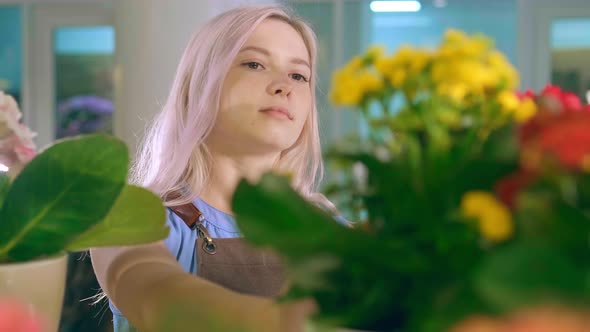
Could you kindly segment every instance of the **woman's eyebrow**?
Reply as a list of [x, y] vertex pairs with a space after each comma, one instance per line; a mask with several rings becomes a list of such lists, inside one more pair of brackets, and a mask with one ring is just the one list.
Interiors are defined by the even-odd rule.
[[[247, 46], [242, 49], [241, 49], [239, 53], [241, 53], [247, 51], [254, 51], [262, 54], [268, 56], [270, 56], [270, 51], [264, 48], [255, 46]], [[290, 62], [296, 64], [301, 64], [306, 66], [311, 69], [311, 67], [309, 63], [303, 59], [296, 57], [292, 57]]]

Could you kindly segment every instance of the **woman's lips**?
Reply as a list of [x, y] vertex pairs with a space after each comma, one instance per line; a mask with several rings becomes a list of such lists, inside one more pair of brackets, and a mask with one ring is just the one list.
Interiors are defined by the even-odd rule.
[[283, 119], [293, 120], [293, 117], [287, 109], [282, 107], [269, 107], [261, 110], [261, 112], [262, 112], [270, 116], [272, 116], [276, 118]]

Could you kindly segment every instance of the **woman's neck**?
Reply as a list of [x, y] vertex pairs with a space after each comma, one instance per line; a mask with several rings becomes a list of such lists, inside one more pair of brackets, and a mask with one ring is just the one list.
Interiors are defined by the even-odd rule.
[[232, 156], [216, 153], [212, 151], [213, 161], [209, 178], [205, 187], [200, 194], [199, 197], [210, 205], [221, 211], [229, 214], [233, 214], [232, 205], [232, 199], [235, 190], [240, 181], [244, 178], [251, 182], [256, 182], [262, 174], [272, 169], [272, 168], [279, 155], [259, 157], [261, 156]]

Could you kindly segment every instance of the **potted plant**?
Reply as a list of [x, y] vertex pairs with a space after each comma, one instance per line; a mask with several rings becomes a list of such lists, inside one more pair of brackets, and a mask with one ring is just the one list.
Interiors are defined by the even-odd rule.
[[[377, 46], [356, 57], [333, 75], [332, 102], [360, 110], [370, 129], [368, 136], [344, 142], [328, 151], [327, 156], [337, 176], [329, 191], [357, 226], [348, 229], [332, 222], [333, 217], [307, 202], [291, 189], [288, 179], [267, 173], [258, 184], [240, 183], [233, 204], [241, 230], [253, 244], [272, 247], [285, 257], [292, 283], [288, 298], [315, 297], [320, 307], [318, 323], [378, 331], [474, 331], [539, 331], [532, 327], [542, 325], [552, 331], [582, 331], [589, 326], [590, 286], [588, 279], [590, 265], [590, 108], [573, 95], [550, 85], [540, 93], [516, 93], [518, 73], [487, 38], [449, 30], [439, 47], [433, 50], [404, 47], [390, 56]], [[469, 317], [489, 317], [460, 325], [455, 324]], [[576, 326], [563, 323], [570, 315], [576, 317]], [[495, 322], [494, 316], [518, 317]], [[519, 317], [518, 312], [532, 308], [537, 308]]]
[[15, 297], [25, 302], [43, 318], [45, 331], [56, 331], [58, 326], [65, 284], [67, 252], [84, 251], [92, 247], [141, 244], [166, 238], [168, 231], [165, 224], [164, 208], [159, 198], [147, 190], [127, 183], [129, 160], [127, 147], [120, 139], [105, 135], [86, 135], [60, 140], [56, 142], [37, 154], [32, 140], [33, 134], [28, 128], [19, 122], [21, 114], [13, 98], [0, 92], [0, 168], [0, 230], [0, 297]]

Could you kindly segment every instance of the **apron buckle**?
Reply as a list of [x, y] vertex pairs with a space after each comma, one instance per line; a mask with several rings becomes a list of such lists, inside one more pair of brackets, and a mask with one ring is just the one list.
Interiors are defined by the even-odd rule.
[[202, 247], [205, 252], [212, 255], [216, 253], [216, 245], [210, 235], [206, 229], [203, 225], [199, 223], [200, 224], [196, 224], [197, 230], [197, 236], [203, 238], [204, 240]]
[[202, 247], [205, 252], [211, 255], [214, 255], [216, 252], [216, 244], [212, 242], [204, 241]]

